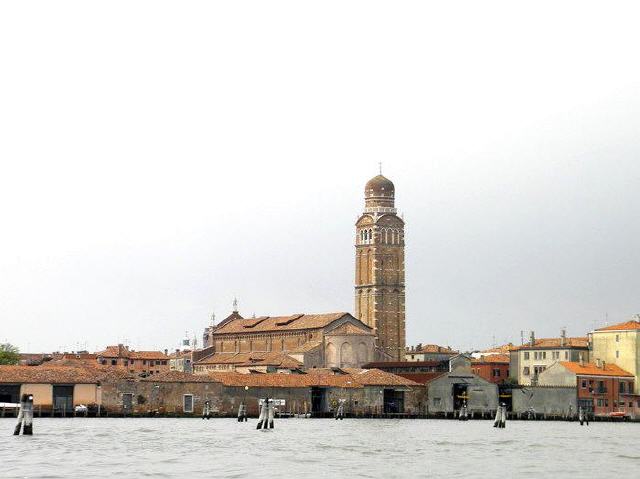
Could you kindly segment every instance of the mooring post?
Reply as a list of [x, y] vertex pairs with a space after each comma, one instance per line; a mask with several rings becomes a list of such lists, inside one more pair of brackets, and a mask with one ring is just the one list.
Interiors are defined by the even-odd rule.
[[344, 399], [339, 399], [339, 404], [335, 414], [335, 419], [338, 420], [343, 420], [344, 416], [344, 405], [346, 400]]
[[206, 400], [203, 407], [203, 414], [202, 418], [203, 420], [205, 419], [209, 420], [211, 416], [211, 414], [210, 401]]
[[14, 435], [19, 435], [21, 428], [23, 435], [33, 435], [33, 395], [23, 394], [21, 398], [19, 414], [18, 415], [18, 422], [14, 430]]

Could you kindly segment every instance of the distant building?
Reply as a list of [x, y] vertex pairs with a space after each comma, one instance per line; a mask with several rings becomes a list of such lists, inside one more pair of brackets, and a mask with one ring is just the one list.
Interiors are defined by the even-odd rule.
[[98, 364], [112, 366], [120, 366], [126, 368], [129, 372], [139, 374], [144, 376], [149, 375], [158, 374], [162, 372], [169, 371], [169, 357], [166, 352], [156, 351], [137, 351], [131, 350], [126, 346], [119, 344], [116, 346], [109, 346], [103, 351], [96, 353]]
[[635, 319], [598, 329], [590, 333], [592, 345], [592, 361], [598, 360], [617, 365], [634, 376], [634, 393], [640, 394], [640, 321]]
[[198, 361], [193, 365], [194, 373], [199, 374], [205, 374], [212, 371], [232, 371], [242, 373], [289, 373], [303, 367], [302, 363], [286, 353], [278, 352], [245, 352], [243, 353], [215, 353]]
[[503, 384], [509, 376], [509, 372], [510, 356], [507, 354], [491, 354], [478, 358], [473, 358], [471, 364], [473, 373], [482, 378], [490, 382], [497, 384]]
[[485, 356], [498, 355], [505, 355], [503, 354], [509, 355], [511, 351], [518, 347], [510, 343], [508, 343], [503, 345], [495, 347], [480, 351], [473, 352], [471, 357], [478, 358]]
[[404, 358], [407, 361], [448, 361], [451, 357], [456, 356], [459, 352], [450, 348], [449, 346], [441, 346], [433, 344], [425, 344], [419, 343], [418, 345], [409, 347], [406, 348]]
[[400, 376], [420, 384], [425, 384], [443, 374], [449, 372], [449, 360], [443, 360], [441, 361], [392, 361], [374, 362], [363, 365], [363, 368], [370, 369], [374, 368]]
[[172, 371], [178, 371], [188, 373], [193, 373], [193, 352], [190, 350], [183, 350], [175, 349], [177, 350], [169, 355], [169, 369]]
[[569, 386], [576, 387], [578, 403], [578, 407], [582, 407], [586, 411], [597, 416], [605, 416], [614, 413], [623, 413], [634, 416], [640, 411], [640, 396], [634, 394], [634, 375], [615, 365], [600, 361], [595, 363], [565, 362], [561, 361], [554, 364], [540, 374], [538, 380], [538, 386]]
[[536, 339], [532, 331], [529, 342], [512, 350], [510, 354], [510, 365], [509, 376], [514, 379], [521, 385], [534, 385], [538, 375], [551, 365], [559, 361], [565, 361], [576, 362], [582, 360], [588, 363], [589, 357], [588, 337], [576, 337], [570, 338], [563, 332], [560, 338], [553, 338]]

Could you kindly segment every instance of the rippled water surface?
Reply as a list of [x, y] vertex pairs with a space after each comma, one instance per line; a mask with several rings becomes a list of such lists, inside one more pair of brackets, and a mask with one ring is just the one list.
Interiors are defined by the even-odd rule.
[[265, 432], [255, 430], [256, 419], [241, 424], [232, 419], [115, 419], [64, 419], [36, 418], [33, 437], [11, 437], [15, 419], [0, 419], [0, 433], [3, 438], [0, 450], [0, 478], [128, 478], [151, 477], [167, 478], [212, 477], [240, 478], [247, 477], [370, 477], [536, 477], [640, 477], [640, 424], [593, 423], [588, 427], [581, 427], [576, 423], [554, 422], [508, 422], [506, 430], [493, 429], [491, 421], [397, 420], [369, 420], [289, 419], [277, 420], [273, 431]]

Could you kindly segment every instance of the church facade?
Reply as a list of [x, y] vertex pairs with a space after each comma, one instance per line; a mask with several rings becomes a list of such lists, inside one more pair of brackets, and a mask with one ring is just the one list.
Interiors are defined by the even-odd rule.
[[376, 344], [386, 358], [397, 361], [404, 360], [405, 342], [405, 275], [404, 252], [404, 221], [398, 216], [395, 206], [395, 188], [392, 182], [380, 174], [370, 180], [365, 187], [365, 209], [356, 223], [355, 260], [355, 316], [374, 330]]

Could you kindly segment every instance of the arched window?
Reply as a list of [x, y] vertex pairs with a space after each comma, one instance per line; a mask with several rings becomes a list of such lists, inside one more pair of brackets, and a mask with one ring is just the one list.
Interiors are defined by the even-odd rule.
[[371, 241], [373, 238], [372, 230], [370, 228], [369, 230], [369, 240]]
[[384, 232], [384, 242], [385, 244], [388, 243], [388, 231], [385, 227]]

